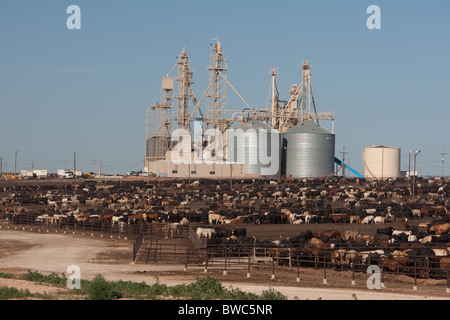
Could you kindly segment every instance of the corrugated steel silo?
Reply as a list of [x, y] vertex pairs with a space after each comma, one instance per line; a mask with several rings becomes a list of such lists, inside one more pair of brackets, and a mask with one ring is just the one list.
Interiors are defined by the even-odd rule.
[[160, 159], [164, 159], [169, 147], [170, 142], [170, 138], [161, 137], [157, 136], [159, 137], [152, 137], [146, 140], [146, 157], [151, 159], [152, 160]]
[[280, 144], [281, 144], [279, 131], [260, 121], [254, 120], [249, 120], [230, 132], [228, 139], [228, 151], [231, 156], [231, 160], [240, 163], [244, 163], [244, 170], [245, 174], [261, 176], [276, 177], [280, 177], [280, 157], [281, 159]]
[[286, 176], [290, 176], [295, 178], [302, 177], [309, 177], [314, 178], [333, 175], [334, 171], [335, 155], [335, 134], [323, 127], [313, 120], [309, 120], [287, 130], [283, 135], [284, 144], [286, 148]]

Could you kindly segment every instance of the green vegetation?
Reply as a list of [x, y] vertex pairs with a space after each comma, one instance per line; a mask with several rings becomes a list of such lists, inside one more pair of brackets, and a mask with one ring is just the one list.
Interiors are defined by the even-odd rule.
[[53, 273], [49, 275], [44, 275], [38, 272], [34, 271], [28, 271], [28, 273], [20, 277], [20, 279], [34, 282], [43, 283], [49, 284], [57, 286], [66, 286], [67, 280], [67, 279], [63, 273], [60, 277], [55, 273]]
[[[82, 280], [80, 289], [71, 290], [70, 294], [62, 293], [47, 295], [32, 294], [28, 291], [19, 290], [15, 288], [0, 287], [0, 299], [25, 299], [29, 298], [60, 299], [112, 300], [122, 298], [138, 300], [174, 299], [191, 300], [211, 300], [215, 299], [224, 300], [284, 300], [287, 298], [279, 292], [271, 288], [267, 290], [263, 291], [261, 295], [244, 292], [236, 288], [231, 287], [227, 288], [223, 287], [221, 283], [211, 276], [198, 277], [194, 283], [169, 286], [160, 283], [158, 279], [155, 284], [149, 285], [143, 282], [139, 283], [128, 281], [108, 281], [101, 275], [97, 275], [92, 281]], [[43, 275], [38, 272], [30, 271], [17, 279], [21, 279], [41, 283], [45, 283], [65, 289], [68, 281], [64, 274], [60, 276], [54, 273], [47, 275]], [[16, 278], [11, 274], [0, 273], [0, 277], [7, 278]]]
[[19, 290], [16, 288], [10, 288], [5, 286], [1, 286], [0, 289], [0, 300], [17, 299], [24, 299], [29, 297], [33, 297], [33, 295], [27, 290]]

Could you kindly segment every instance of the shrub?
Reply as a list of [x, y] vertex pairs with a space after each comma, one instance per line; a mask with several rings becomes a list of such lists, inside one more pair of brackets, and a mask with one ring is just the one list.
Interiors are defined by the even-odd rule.
[[32, 296], [32, 294], [27, 290], [22, 290], [24, 289], [19, 290], [16, 288], [12, 288], [4, 286], [0, 286], [0, 300], [17, 299], [21, 299], [26, 298]]
[[89, 285], [87, 291], [88, 295], [87, 299], [92, 300], [111, 300], [116, 299], [122, 297], [117, 291], [113, 290], [113, 285], [109, 282], [100, 274], [95, 277]]

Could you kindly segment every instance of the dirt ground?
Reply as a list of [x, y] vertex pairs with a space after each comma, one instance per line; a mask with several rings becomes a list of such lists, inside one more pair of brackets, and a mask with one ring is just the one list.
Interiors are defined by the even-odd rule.
[[[214, 269], [214, 266], [209, 266], [206, 274], [203, 266], [188, 266], [188, 270], [184, 271], [184, 265], [132, 264], [131, 259], [133, 242], [121, 239], [95, 238], [87, 235], [52, 234], [0, 229], [0, 272], [18, 274], [22, 274], [30, 271], [38, 271], [44, 274], [66, 274], [69, 265], [79, 265], [82, 279], [91, 279], [101, 273], [106, 279], [153, 283], [157, 281], [169, 285], [192, 282], [199, 276], [212, 275], [226, 287], [231, 286], [245, 291], [259, 294], [264, 290], [271, 288], [279, 291], [290, 299], [329, 300], [425, 300], [450, 299], [450, 294], [446, 293], [446, 280], [418, 279], [418, 291], [413, 291], [414, 279], [404, 276], [386, 275], [385, 281], [386, 287], [379, 290], [369, 290], [365, 284], [369, 275], [356, 273], [355, 285], [351, 285], [352, 275], [350, 271], [339, 271], [327, 270], [327, 284], [323, 284], [324, 269], [300, 268], [300, 281], [297, 283], [297, 272], [295, 268], [279, 267], [275, 268], [275, 278], [272, 280], [272, 267], [262, 265], [250, 269], [250, 278], [247, 278], [247, 269], [228, 269], [226, 276], [223, 269]], [[27, 289], [31, 292], [50, 293], [57, 289], [45, 285], [41, 285], [21, 280], [5, 279], [0, 278], [0, 286], [5, 286]]]

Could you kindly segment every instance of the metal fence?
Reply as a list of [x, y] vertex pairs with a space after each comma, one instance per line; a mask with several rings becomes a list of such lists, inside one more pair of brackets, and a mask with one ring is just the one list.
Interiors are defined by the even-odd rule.
[[191, 248], [184, 246], [176, 246], [154, 240], [144, 248], [145, 255], [141, 262], [146, 263], [175, 264], [184, 265], [185, 271], [190, 267], [203, 268], [205, 273], [212, 270], [222, 271], [224, 275], [234, 271], [246, 271], [247, 277], [251, 277], [255, 269], [262, 270], [272, 279], [276, 278], [277, 273], [291, 274], [293, 280], [300, 282], [300, 274], [306, 274], [314, 270], [322, 275], [322, 284], [326, 284], [338, 272], [346, 272], [351, 274], [351, 284], [355, 285], [356, 278], [367, 275], [369, 268], [378, 269], [381, 288], [386, 287], [387, 281], [398, 282], [395, 276], [405, 275], [413, 284], [413, 290], [417, 290], [419, 281], [430, 279], [438, 282], [434, 286], [450, 294], [450, 262], [441, 263], [441, 257], [428, 255], [409, 255], [406, 260], [392, 255], [393, 247], [387, 252], [381, 254], [376, 252], [380, 247], [349, 246], [334, 250], [309, 247], [293, 247], [289, 248], [269, 247], [261, 247], [257, 245], [228, 245], [224, 244], [199, 248]]

